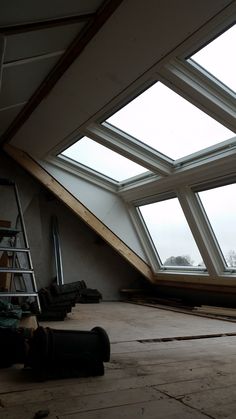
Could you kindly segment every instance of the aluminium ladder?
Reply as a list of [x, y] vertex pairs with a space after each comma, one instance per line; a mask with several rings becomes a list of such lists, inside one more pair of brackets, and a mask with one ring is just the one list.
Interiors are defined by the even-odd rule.
[[[4, 203], [1, 198], [6, 192], [7, 187], [12, 189], [9, 192], [9, 201], [11, 207], [11, 201], [10, 197], [13, 198], [15, 208], [9, 208], [9, 213], [15, 211], [14, 218], [16, 218], [15, 228], [12, 228], [9, 221], [2, 221], [3, 225], [0, 229], [0, 255], [7, 255], [8, 263], [3, 266], [0, 266], [0, 274], [4, 274], [10, 276], [10, 285], [8, 289], [0, 290], [0, 298], [8, 298], [15, 297], [19, 298], [23, 297], [30, 300], [34, 299], [36, 302], [38, 312], [41, 312], [40, 304], [35, 277], [29, 245], [19, 196], [17, 185], [13, 181], [6, 179], [0, 179], [0, 216], [1, 214], [1, 200], [2, 202], [2, 207], [7, 201]], [[20, 289], [17, 289], [16, 282], [20, 285]], [[22, 267], [22, 262], [23, 261], [25, 266]], [[19, 223], [19, 228], [16, 227]]]

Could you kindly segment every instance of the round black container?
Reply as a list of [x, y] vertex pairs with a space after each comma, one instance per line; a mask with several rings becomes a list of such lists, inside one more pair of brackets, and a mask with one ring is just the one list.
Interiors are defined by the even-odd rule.
[[26, 365], [32, 367], [40, 379], [56, 378], [103, 375], [104, 371], [103, 362], [108, 362], [110, 359], [110, 344], [108, 336], [105, 330], [100, 327], [96, 327], [89, 331], [59, 330], [48, 328], [39, 327], [34, 333], [33, 338], [30, 343], [30, 350]]

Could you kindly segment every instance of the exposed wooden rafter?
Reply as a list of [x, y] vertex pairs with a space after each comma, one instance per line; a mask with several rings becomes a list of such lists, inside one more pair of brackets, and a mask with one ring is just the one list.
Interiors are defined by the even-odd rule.
[[27, 32], [43, 29], [52, 28], [52, 27], [61, 26], [83, 22], [93, 19], [96, 15], [96, 13], [87, 13], [87, 14], [67, 16], [65, 17], [52, 19], [42, 20], [27, 23], [19, 24], [14, 25], [0, 26], [0, 33], [6, 35], [10, 35]]

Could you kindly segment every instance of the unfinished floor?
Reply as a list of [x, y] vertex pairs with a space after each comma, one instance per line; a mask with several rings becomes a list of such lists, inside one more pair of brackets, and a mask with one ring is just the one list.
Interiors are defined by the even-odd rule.
[[68, 379], [34, 383], [22, 370], [22, 365], [0, 371], [0, 419], [33, 419], [36, 412], [43, 409], [50, 409], [49, 419], [133, 419], [140, 418], [147, 419], [166, 418], [194, 419], [213, 418], [236, 418], [236, 335], [236, 323], [207, 318], [154, 308], [125, 303], [103, 303], [94, 305], [77, 305], [68, 319], [61, 323], [41, 323], [45, 326], [83, 330], [89, 330], [95, 326], [103, 326], [108, 333], [111, 341], [111, 362], [105, 365], [105, 375], [101, 377]]

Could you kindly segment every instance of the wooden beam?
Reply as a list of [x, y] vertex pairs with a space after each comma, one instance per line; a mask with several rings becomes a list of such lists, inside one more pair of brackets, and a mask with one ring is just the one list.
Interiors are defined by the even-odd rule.
[[3, 150], [39, 181], [67, 206], [111, 246], [127, 261], [146, 278], [152, 282], [153, 275], [150, 267], [117, 236], [74, 196], [31, 157], [23, 151], [16, 148], [6, 143]]
[[0, 33], [5, 35], [9, 35], [28, 32], [38, 30], [56, 27], [61, 26], [69, 25], [82, 22], [86, 22], [96, 16], [96, 13], [87, 13], [87, 14], [68, 16], [60, 18], [49, 19], [47, 20], [42, 20], [26, 23], [11, 25], [4, 26], [0, 26]]
[[167, 273], [167, 277], [157, 274], [159, 275], [153, 275], [153, 282], [155, 282], [155, 285], [162, 287], [180, 288], [196, 291], [210, 292], [219, 293], [236, 294], [236, 280], [232, 278], [227, 279], [209, 278], [201, 278], [200, 275], [193, 282], [193, 277], [189, 277], [186, 275], [179, 278], [169, 278]]
[[0, 140], [2, 144], [10, 141], [10, 140], [21, 127], [44, 98], [47, 95], [69, 67], [80, 54], [116, 9], [122, 2], [124, 0], [107, 0], [99, 9], [96, 13], [94, 18], [90, 19], [88, 24], [86, 26], [86, 30], [82, 30], [71, 44], [58, 62], [36, 90], [25, 106], [2, 136]]

